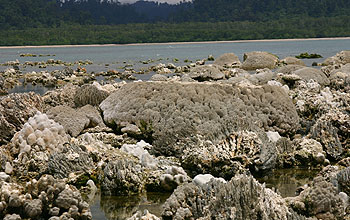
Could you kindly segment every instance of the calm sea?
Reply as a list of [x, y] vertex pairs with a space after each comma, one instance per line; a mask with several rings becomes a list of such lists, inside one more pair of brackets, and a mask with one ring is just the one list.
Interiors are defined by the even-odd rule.
[[[0, 64], [17, 59], [22, 63], [26, 61], [43, 61], [51, 58], [69, 62], [73, 62], [79, 60], [92, 60], [96, 65], [110, 63], [108, 64], [128, 62], [126, 63], [136, 64], [140, 61], [151, 59], [155, 60], [159, 59], [163, 59], [162, 63], [170, 62], [175, 58], [181, 61], [188, 59], [193, 61], [206, 58], [211, 54], [216, 57], [224, 53], [234, 52], [242, 61], [243, 53], [253, 51], [266, 51], [274, 54], [282, 58], [289, 56], [294, 56], [304, 52], [321, 54], [324, 58], [334, 55], [338, 52], [344, 50], [350, 50], [350, 39], [339, 39], [323, 40], [297, 40], [289, 41], [231, 42], [219, 43], [221, 42], [206, 43], [172, 44], [145, 45], [94, 46], [90, 47], [86, 46], [80, 47], [51, 47], [29, 48], [8, 48], [0, 49]], [[56, 55], [53, 57], [20, 57], [20, 53], [45, 54]], [[306, 60], [307, 65], [311, 65], [312, 62], [323, 60]]]

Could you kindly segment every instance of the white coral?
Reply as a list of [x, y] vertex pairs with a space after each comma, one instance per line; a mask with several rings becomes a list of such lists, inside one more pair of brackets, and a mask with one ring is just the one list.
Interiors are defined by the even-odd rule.
[[58, 150], [63, 147], [64, 143], [68, 142], [68, 137], [64, 130], [63, 126], [48, 118], [48, 116], [38, 111], [34, 117], [29, 118], [28, 122], [25, 123], [23, 127], [14, 137], [15, 138], [11, 141], [19, 147], [19, 155], [28, 154], [32, 151], [33, 148], [49, 151], [51, 153]]

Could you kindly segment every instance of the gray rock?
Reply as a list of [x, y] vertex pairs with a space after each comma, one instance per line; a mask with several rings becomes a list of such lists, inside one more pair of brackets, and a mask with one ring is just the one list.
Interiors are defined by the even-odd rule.
[[341, 64], [345, 64], [350, 63], [350, 51], [342, 51], [333, 56], [328, 58], [321, 64], [326, 66], [328, 65]]
[[122, 134], [123, 133], [126, 133], [132, 136], [135, 135], [140, 135], [142, 133], [140, 129], [135, 125], [131, 124], [127, 124], [126, 126], [121, 129]]
[[0, 98], [0, 145], [8, 143], [16, 132], [20, 130], [24, 124], [30, 117], [34, 116], [37, 111], [42, 109], [42, 99], [39, 95], [32, 92], [29, 93], [16, 93], [1, 97]]
[[35, 218], [41, 215], [42, 211], [42, 205], [43, 207], [42, 201], [38, 199], [33, 199], [35, 200], [30, 200], [25, 202], [24, 206], [24, 210], [27, 216], [29, 216], [31, 218]]
[[79, 202], [82, 200], [79, 191], [75, 191], [74, 189], [67, 188], [60, 192], [55, 202], [55, 203], [57, 207], [62, 208], [67, 210], [71, 207], [74, 206], [78, 206]]
[[321, 71], [317, 69], [309, 67], [305, 67], [294, 71], [291, 73], [299, 76], [303, 79], [302, 80], [308, 81], [312, 79], [321, 85], [327, 85], [330, 83], [329, 80], [325, 74]]
[[150, 80], [153, 81], [167, 81], [168, 80], [167, 76], [159, 74], [154, 74], [151, 78]]
[[56, 207], [54, 207], [49, 210], [49, 215], [54, 216], [58, 216], [60, 212], [60, 208]]
[[[299, 196], [293, 199], [291, 204], [294, 209], [299, 212], [306, 213], [310, 216], [315, 216], [319, 219], [344, 219], [344, 205], [338, 193], [336, 188], [331, 183], [327, 181], [322, 177], [315, 177], [311, 185], [301, 192]], [[297, 205], [296, 201], [298, 201], [299, 205]]]
[[270, 69], [274, 69], [278, 63], [278, 57], [274, 55], [267, 52], [255, 51], [253, 52], [245, 53], [243, 58], [244, 60], [243, 64], [242, 64], [241, 68], [245, 70], [253, 70], [266, 68]]
[[104, 178], [101, 184], [101, 190], [102, 194], [107, 195], [128, 195], [134, 193], [141, 193], [144, 189], [144, 179], [143, 175], [144, 175], [142, 171], [141, 166], [137, 166], [138, 162], [132, 159], [122, 159], [115, 161], [109, 161], [103, 171], [104, 173]]
[[295, 71], [303, 68], [306, 66], [296, 65], [285, 65], [287, 66], [283, 66], [275, 70], [277, 71], [274, 72], [278, 73], [282, 73], [286, 75], [292, 74]]
[[222, 55], [214, 61], [214, 64], [217, 65], [224, 67], [230, 68], [233, 67], [240, 67], [241, 65], [241, 63], [238, 57], [233, 53], [227, 53]]
[[349, 115], [341, 112], [332, 112], [322, 115], [311, 128], [310, 133], [311, 137], [321, 143], [328, 156], [329, 156], [333, 159], [338, 160], [342, 159], [344, 156], [345, 150], [350, 146], [348, 142], [348, 137], [350, 130]]
[[10, 180], [10, 176], [4, 172], [0, 172], [0, 182], [3, 181], [7, 182], [8, 181]]
[[285, 57], [284, 59], [280, 60], [280, 63], [286, 65], [295, 65], [306, 66], [304, 62], [301, 60], [297, 58], [293, 57]]
[[49, 91], [44, 94], [42, 98], [45, 105], [45, 110], [56, 106], [63, 105], [71, 107], [75, 107], [74, 99], [76, 91], [79, 87], [68, 83], [68, 84], [61, 88]]
[[245, 175], [236, 175], [230, 182], [226, 183], [219, 180], [213, 179], [203, 187], [197, 186], [193, 183], [185, 184], [177, 188], [163, 206], [162, 215], [163, 219], [247, 219], [291, 219], [295, 220], [306, 218], [296, 213], [291, 209], [287, 205], [281, 197], [270, 189], [267, 189], [256, 181], [253, 177]]
[[331, 87], [338, 90], [343, 90], [347, 91], [349, 89], [350, 83], [350, 63], [343, 66], [342, 66], [338, 69], [336, 69], [330, 72], [329, 75], [330, 75], [329, 78]]
[[98, 125], [103, 126], [103, 122], [101, 117], [97, 110], [91, 106], [88, 105], [76, 110], [68, 106], [57, 106], [49, 109], [46, 113], [50, 119], [52, 119], [62, 125], [67, 133], [76, 138], [85, 128], [94, 127]]
[[20, 220], [23, 218], [19, 217], [21, 216], [17, 214], [13, 214], [11, 215], [6, 215], [4, 219], [5, 220]]
[[100, 106], [103, 112], [105, 122], [112, 127], [121, 127], [121, 124], [126, 122], [137, 125], [141, 130], [144, 136], [153, 142], [154, 150], [163, 154], [181, 156], [183, 149], [197, 146], [199, 142], [211, 141], [214, 146], [229, 138], [232, 133], [242, 130], [252, 131], [262, 129], [266, 130], [277, 131], [281, 134], [292, 133], [297, 129], [299, 120], [293, 104], [283, 89], [275, 86], [245, 87], [234, 86], [227, 84], [208, 83], [142, 82], [128, 84], [109, 96]]
[[223, 79], [225, 78], [225, 74], [222, 72], [221, 67], [217, 66], [218, 65], [208, 64], [210, 65], [199, 66], [192, 69], [191, 70], [189, 74], [190, 77], [198, 81], [203, 81], [218, 80]]
[[248, 79], [255, 85], [261, 85], [266, 84], [266, 83], [274, 78], [275, 78], [276, 74], [274, 73], [269, 69], [265, 68], [266, 69], [257, 69], [255, 74], [250, 75], [250, 77]]
[[81, 147], [74, 145], [64, 145], [65, 149], [61, 152], [57, 152], [52, 154], [49, 159], [47, 167], [47, 173], [52, 175], [56, 178], [66, 178], [72, 173], [89, 173], [94, 168], [92, 159], [87, 152], [82, 150]]

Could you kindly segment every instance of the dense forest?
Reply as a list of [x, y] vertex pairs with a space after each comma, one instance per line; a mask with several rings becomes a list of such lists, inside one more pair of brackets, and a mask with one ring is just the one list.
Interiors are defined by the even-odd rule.
[[350, 5], [349, 0], [201, 0], [185, 1], [173, 5], [165, 3], [160, 3], [145, 1], [141, 1], [131, 4], [122, 4], [118, 1], [101, 0], [0, 0], [0, 45], [30, 45], [53, 44], [85, 44], [108, 43], [132, 43], [155, 42], [224, 40], [251, 39], [298, 38], [311, 37], [333, 37], [350, 36]]

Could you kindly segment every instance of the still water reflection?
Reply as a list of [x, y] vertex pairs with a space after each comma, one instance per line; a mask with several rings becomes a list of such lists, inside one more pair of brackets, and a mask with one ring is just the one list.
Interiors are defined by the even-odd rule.
[[106, 220], [104, 219], [113, 220], [119, 220], [126, 219], [130, 217], [138, 211], [142, 211], [142, 212], [146, 209], [151, 213], [157, 216], [161, 216], [161, 210], [162, 206], [166, 200], [170, 195], [169, 193], [149, 193], [139, 196], [97, 196], [91, 208], [93, 219], [100, 220]]
[[275, 170], [268, 175], [257, 179], [260, 183], [265, 183], [267, 188], [274, 188], [278, 190], [282, 197], [294, 197], [295, 193], [298, 188], [299, 187], [304, 185], [310, 183], [319, 171], [320, 170], [298, 169], [278, 169], [280, 170]]

